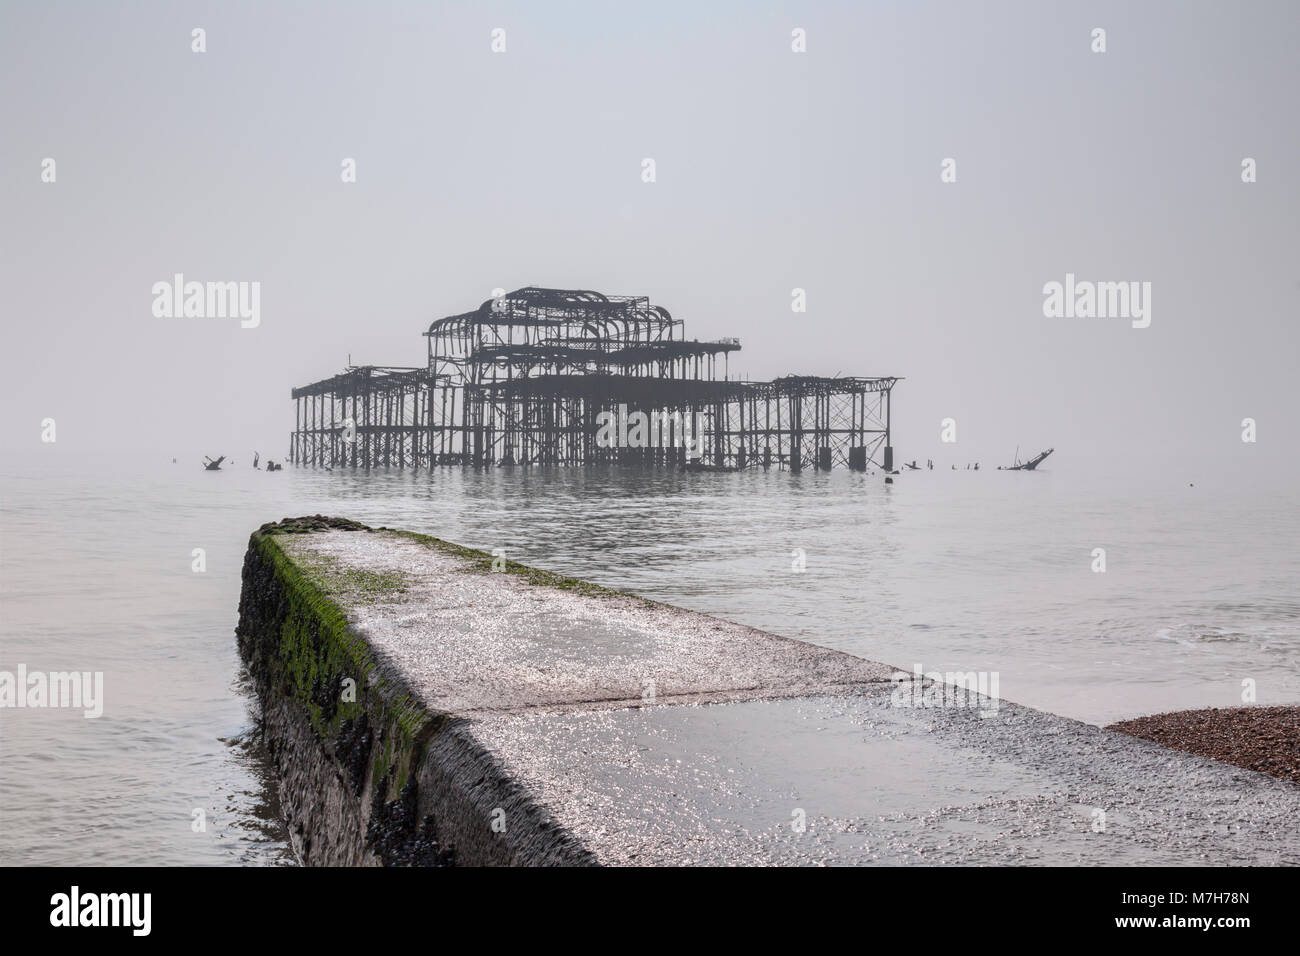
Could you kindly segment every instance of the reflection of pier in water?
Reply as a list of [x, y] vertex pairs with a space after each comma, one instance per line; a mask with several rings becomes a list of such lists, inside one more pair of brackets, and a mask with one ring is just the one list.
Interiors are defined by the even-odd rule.
[[666, 427], [659, 444], [646, 447], [608, 446], [597, 440], [602, 413], [641, 412], [654, 418], [703, 423], [692, 452], [703, 466], [717, 468], [775, 467], [799, 472], [804, 466], [893, 469], [889, 403], [896, 378], [787, 376], [768, 382], [737, 381], [728, 377], [728, 356], [741, 347], [737, 338], [705, 342], [684, 339], [683, 323], [644, 297], [606, 296], [595, 292], [524, 288], [484, 303], [476, 310], [435, 321], [427, 331], [427, 367], [349, 367], [336, 376], [291, 390], [297, 411], [289, 459], [302, 465], [419, 467], [441, 464], [578, 464], [609, 462], [667, 465], [689, 464], [682, 437]]

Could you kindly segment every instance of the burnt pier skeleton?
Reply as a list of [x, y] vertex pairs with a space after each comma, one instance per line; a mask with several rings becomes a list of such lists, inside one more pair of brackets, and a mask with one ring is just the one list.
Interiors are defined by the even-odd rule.
[[296, 466], [429, 468], [438, 465], [566, 464], [614, 463], [671, 466], [688, 465], [686, 444], [671, 431], [652, 447], [610, 446], [597, 440], [600, 416], [622, 408], [704, 424], [690, 463], [712, 469], [775, 468], [794, 471], [842, 466], [865, 472], [869, 465], [893, 471], [889, 402], [897, 377], [787, 376], [763, 383], [730, 378], [729, 356], [741, 348], [735, 337], [702, 342], [685, 338], [684, 323], [643, 296], [607, 296], [597, 292], [526, 287], [483, 302], [477, 309], [434, 321], [427, 330], [427, 364], [421, 367], [351, 366], [333, 377], [292, 389], [296, 417], [288, 457]]

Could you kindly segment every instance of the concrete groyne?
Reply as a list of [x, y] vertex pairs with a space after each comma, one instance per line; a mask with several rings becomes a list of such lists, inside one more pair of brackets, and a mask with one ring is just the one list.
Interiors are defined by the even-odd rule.
[[257, 689], [295, 850], [306, 864], [462, 865], [996, 863], [1300, 863], [1300, 789], [1290, 783], [1007, 702], [996, 706], [918, 706], [888, 666], [523, 566], [429, 537], [317, 516], [265, 525], [249, 538], [237, 631], [240, 650]]

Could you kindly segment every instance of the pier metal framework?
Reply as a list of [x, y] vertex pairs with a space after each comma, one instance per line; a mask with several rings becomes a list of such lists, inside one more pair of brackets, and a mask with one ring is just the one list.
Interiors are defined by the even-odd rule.
[[[735, 337], [704, 342], [685, 339], [683, 322], [642, 296], [607, 296], [597, 292], [526, 287], [484, 302], [478, 309], [434, 321], [427, 330], [427, 366], [420, 368], [350, 367], [336, 376], [291, 390], [297, 409], [289, 456], [295, 464], [334, 467], [428, 467], [436, 465], [584, 464], [596, 462], [627, 462], [725, 470], [755, 467], [789, 469], [875, 466], [891, 471], [890, 400], [897, 378], [787, 376], [768, 382], [732, 380], [728, 356], [741, 348]], [[639, 414], [652, 423], [648, 440], [634, 428], [628, 441], [627, 419]], [[614, 430], [601, 427], [613, 420], [622, 424]]]
[[291, 437], [289, 458], [295, 464], [332, 467], [415, 466], [426, 460], [431, 380], [426, 368], [352, 367], [333, 377], [291, 390], [295, 405], [295, 429]]

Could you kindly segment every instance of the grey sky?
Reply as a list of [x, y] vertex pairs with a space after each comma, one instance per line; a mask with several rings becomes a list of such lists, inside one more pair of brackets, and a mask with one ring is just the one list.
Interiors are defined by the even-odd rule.
[[[420, 365], [429, 320], [476, 306], [494, 288], [535, 284], [650, 295], [702, 339], [736, 334], [745, 346], [731, 370], [758, 379], [791, 372], [905, 375], [895, 394], [895, 443], [901, 456], [996, 463], [1053, 444], [1065, 460], [1194, 458], [1296, 465], [1300, 194], [1300, 3], [617, 3], [60, 4], [7, 2], [0, 11], [0, 270], [6, 346], [0, 352], [0, 449], [40, 451], [40, 419], [58, 420], [58, 452], [117, 449], [158, 456], [284, 454], [293, 417], [288, 389], [355, 363]], [[237, 320], [155, 319], [150, 286], [179, 272], [198, 280], [261, 281], [261, 327], [241, 330]], [[1138, 330], [1122, 319], [1045, 319], [1041, 286], [1070, 272], [1082, 279], [1152, 282], [1152, 326]], [[958, 448], [938, 444], [942, 418], [958, 420]], [[1258, 419], [1259, 445], [1240, 443], [1240, 420]], [[791, 288], [807, 289], [808, 313], [791, 313]], [[1258, 161], [1258, 183], [1241, 183], [1242, 157]], [[1090, 52], [1092, 28], [1107, 29], [1107, 53]], [[191, 28], [207, 30], [207, 53], [191, 53]], [[356, 158], [358, 182], [340, 182], [342, 158]], [[793, 28], [807, 29], [807, 54], [790, 52]], [[957, 183], [939, 182], [944, 157], [957, 160]], [[41, 183], [42, 158], [57, 160], [57, 183]], [[656, 159], [657, 183], [641, 182], [642, 158]], [[507, 53], [490, 52], [494, 27], [506, 29]]]

